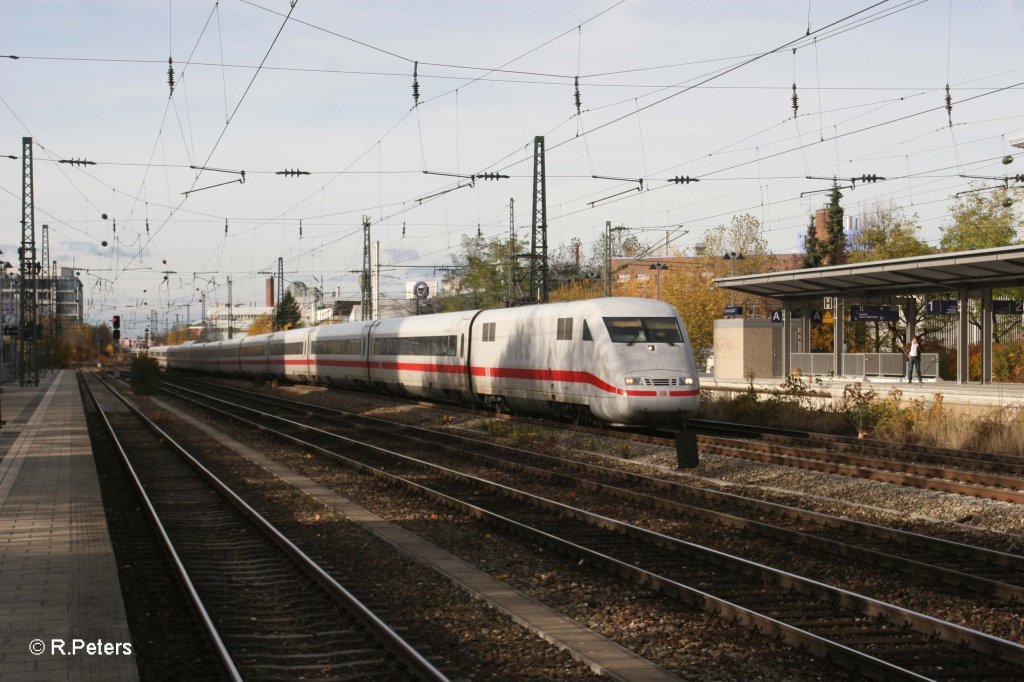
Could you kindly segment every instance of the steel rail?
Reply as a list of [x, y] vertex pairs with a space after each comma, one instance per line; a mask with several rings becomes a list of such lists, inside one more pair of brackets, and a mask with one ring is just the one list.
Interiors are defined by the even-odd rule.
[[760, 439], [784, 443], [793, 440], [805, 441], [809, 444], [839, 449], [844, 451], [886, 455], [894, 453], [919, 455], [918, 460], [952, 464], [958, 467], [976, 467], [980, 469], [1012, 471], [1024, 474], [1024, 463], [1019, 456], [946, 448], [913, 443], [899, 444], [880, 440], [814, 432], [800, 431], [699, 419], [692, 419], [689, 425], [698, 430], [750, 436], [754, 431]]
[[160, 436], [173, 449], [205, 480], [251, 521], [319, 584], [341, 602], [346, 610], [364, 625], [383, 644], [417, 676], [429, 682], [448, 682], [449, 678], [442, 673], [375, 614], [243, 499], [192, 455], [169, 434], [153, 422], [134, 405], [111, 386], [106, 385], [107, 389], [152, 431]]
[[223, 673], [231, 680], [239, 682], [243, 680], [215, 625], [171, 540], [169, 535], [132, 464], [122, 443], [88, 381], [79, 373], [80, 380], [102, 420], [107, 433], [118, 452], [121, 461], [131, 481], [136, 494], [182, 587], [199, 621], [202, 630]]
[[[866, 479], [931, 490], [1019, 504], [1024, 504], [1024, 490], [1017, 486], [1024, 486], [1024, 480], [1014, 478], [984, 477], [991, 484], [987, 485], [978, 483], [982, 476], [969, 476], [977, 482], [961, 482], [945, 478], [929, 478], [924, 468], [917, 468], [918, 473], [903, 472], [899, 464], [873, 458], [853, 458], [792, 448], [791, 453], [774, 452], [731, 439], [717, 439], [713, 441], [705, 436], [699, 436], [698, 441], [703, 451], [735, 458]], [[939, 469], [929, 469], [941, 476], [946, 471]]]

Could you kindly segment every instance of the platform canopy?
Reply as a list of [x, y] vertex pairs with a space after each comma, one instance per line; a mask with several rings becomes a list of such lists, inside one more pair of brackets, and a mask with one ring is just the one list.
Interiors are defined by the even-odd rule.
[[1011, 246], [971, 251], [940, 254], [854, 264], [721, 278], [714, 281], [718, 287], [776, 299], [796, 299], [832, 296], [866, 299], [881, 296], [933, 293], [944, 290], [978, 292], [994, 289], [1024, 287], [1024, 246]]
[[[1024, 246], [1010, 246], [972, 251], [930, 255], [854, 264], [721, 278], [714, 281], [719, 288], [780, 300], [783, 308], [783, 375], [790, 374], [793, 341], [790, 332], [794, 319], [801, 325], [801, 344], [811, 338], [811, 313], [809, 308], [814, 300], [832, 300], [842, 310], [846, 304], [899, 301], [906, 318], [908, 337], [915, 332], [920, 305], [913, 300], [915, 295], [942, 293], [957, 300], [957, 350], [970, 348], [970, 325], [980, 325], [981, 383], [990, 383], [992, 378], [993, 300], [993, 290], [1024, 287]], [[834, 317], [834, 370], [840, 377], [843, 373], [844, 312]], [[957, 355], [957, 382], [968, 383], [970, 353], [960, 351]], [[980, 303], [979, 321], [973, 322], [968, 318], [972, 298]]]

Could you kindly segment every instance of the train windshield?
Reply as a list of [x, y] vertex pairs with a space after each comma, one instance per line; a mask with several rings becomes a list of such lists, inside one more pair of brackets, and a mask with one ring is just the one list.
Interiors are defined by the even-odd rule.
[[676, 319], [672, 317], [605, 317], [604, 321], [613, 342], [630, 344], [640, 342], [673, 343], [682, 343], [682, 336]]

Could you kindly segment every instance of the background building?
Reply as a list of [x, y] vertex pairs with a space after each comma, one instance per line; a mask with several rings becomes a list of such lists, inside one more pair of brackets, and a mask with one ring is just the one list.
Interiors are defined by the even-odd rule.
[[[45, 326], [67, 327], [84, 322], [84, 305], [83, 286], [72, 268], [62, 267], [56, 277], [37, 277], [29, 295], [35, 295], [38, 321]], [[15, 371], [16, 344], [19, 324], [21, 278], [19, 274], [11, 273], [12, 265], [7, 261], [0, 263], [0, 319], [2, 323], [2, 336], [0, 340], [0, 381], [7, 381]]]

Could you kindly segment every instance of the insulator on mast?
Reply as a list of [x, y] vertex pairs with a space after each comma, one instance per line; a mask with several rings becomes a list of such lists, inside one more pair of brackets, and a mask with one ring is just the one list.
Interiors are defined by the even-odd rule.
[[418, 106], [420, 97], [418, 78], [418, 61], [414, 63], [414, 76], [412, 88], [413, 95], [414, 101], [414, 106]]
[[949, 122], [949, 127], [952, 127], [952, 120], [951, 116], [952, 110], [952, 100], [950, 92], [950, 87], [948, 82], [945, 87], [946, 94], [945, 101], [945, 107], [947, 111]]
[[794, 114], [794, 119], [797, 115], [798, 109], [798, 102], [797, 87], [794, 81], [792, 88], [792, 97], [791, 99], [792, 103], [792, 107]]
[[577, 110], [577, 114], [579, 117], [581, 110], [581, 96], [579, 86], [579, 78], [577, 75], [574, 80], [575, 86], [575, 105]]
[[168, 62], [169, 66], [167, 71], [169, 90], [170, 90], [169, 94], [173, 96], [173, 90], [175, 86], [173, 64], [173, 60], [169, 55]]

